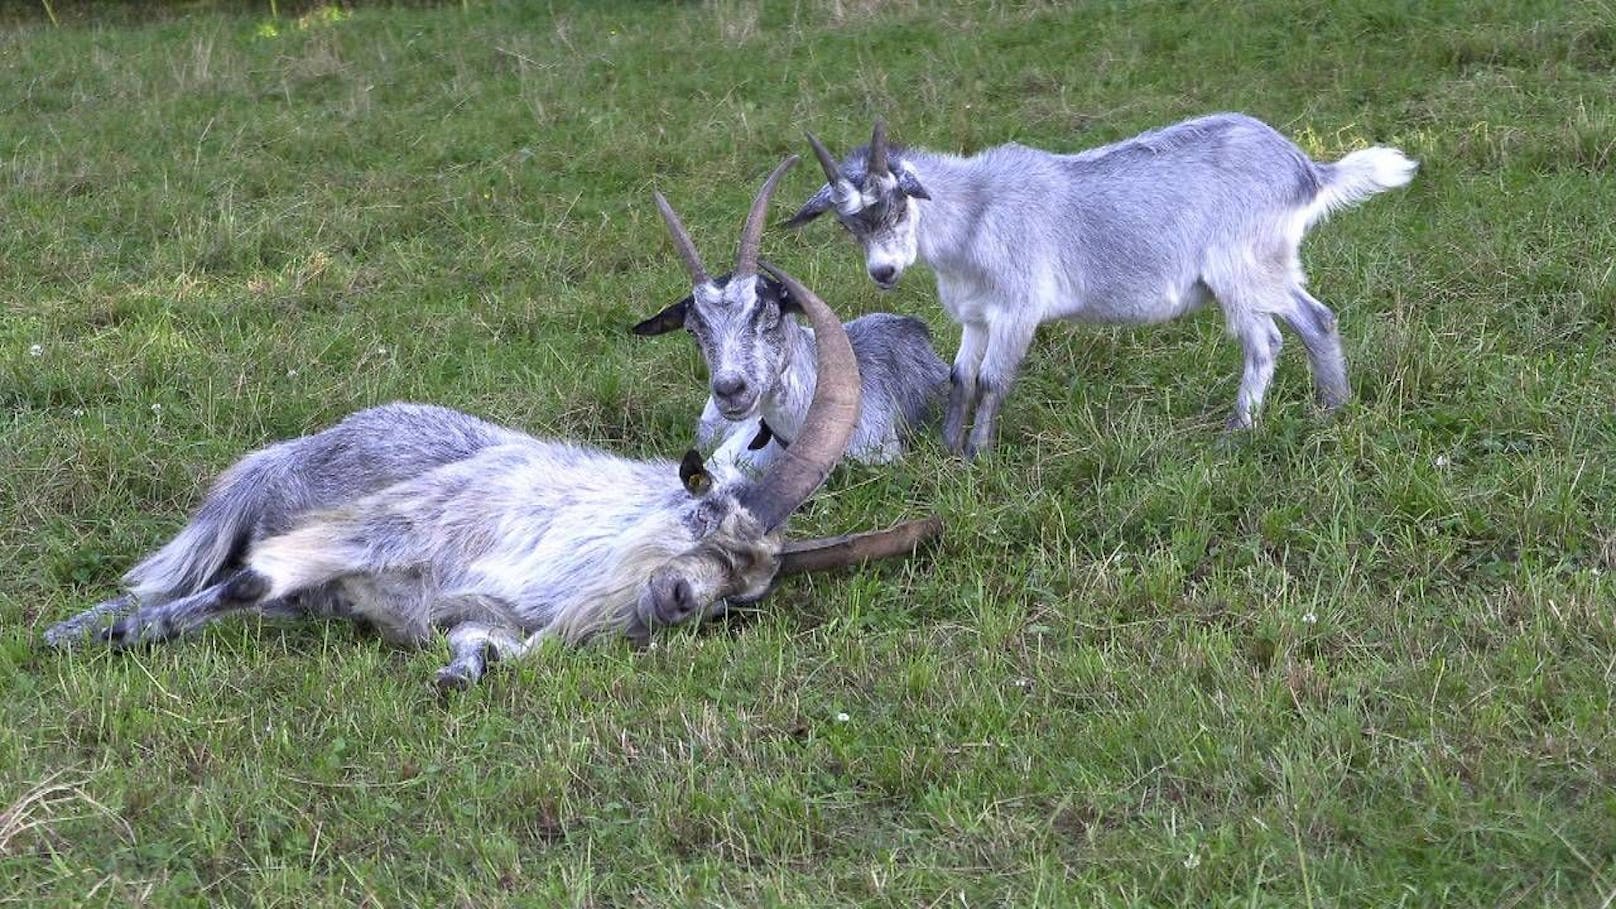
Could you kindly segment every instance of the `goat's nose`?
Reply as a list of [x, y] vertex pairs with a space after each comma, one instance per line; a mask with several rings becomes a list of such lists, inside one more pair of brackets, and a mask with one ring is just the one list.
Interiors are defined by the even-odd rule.
[[884, 285], [891, 284], [895, 279], [897, 272], [896, 267], [889, 265], [876, 265], [869, 268], [869, 274], [873, 280], [880, 284]]
[[671, 624], [676, 624], [685, 620], [695, 611], [696, 605], [694, 593], [688, 580], [680, 578], [674, 581], [667, 593], [667, 612], [663, 619]]
[[742, 377], [726, 376], [715, 379], [712, 384], [713, 393], [722, 398], [733, 398], [743, 393], [747, 388], [747, 383]]

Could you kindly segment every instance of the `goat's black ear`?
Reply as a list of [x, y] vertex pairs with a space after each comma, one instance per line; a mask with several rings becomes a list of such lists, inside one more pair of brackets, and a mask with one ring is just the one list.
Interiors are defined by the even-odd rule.
[[833, 187], [827, 183], [806, 202], [795, 215], [785, 222], [785, 227], [794, 229], [805, 225], [833, 207], [835, 203], [835, 192]]
[[898, 188], [907, 196], [926, 200], [931, 200], [929, 192], [925, 189], [912, 169], [905, 165], [898, 168], [896, 175]]
[[688, 310], [693, 301], [693, 295], [687, 297], [635, 325], [632, 330], [634, 334], [644, 336], [658, 335], [683, 328]]
[[702, 456], [696, 450], [692, 449], [686, 452], [680, 464], [679, 473], [682, 484], [691, 496], [700, 496], [711, 490], [713, 483], [712, 477], [706, 470]]
[[803, 309], [801, 304], [784, 285], [769, 277], [769, 284], [775, 293], [779, 308], [782, 314], [803, 314]]

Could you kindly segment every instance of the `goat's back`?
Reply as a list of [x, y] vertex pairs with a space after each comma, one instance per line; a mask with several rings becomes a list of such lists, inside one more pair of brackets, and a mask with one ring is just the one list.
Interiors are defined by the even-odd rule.
[[924, 423], [948, 383], [950, 369], [935, 350], [931, 332], [927, 324], [918, 318], [887, 313], [875, 313], [844, 324], [860, 368], [863, 399], [865, 408], [878, 407], [891, 412], [883, 415], [889, 420], [895, 417], [910, 428]]

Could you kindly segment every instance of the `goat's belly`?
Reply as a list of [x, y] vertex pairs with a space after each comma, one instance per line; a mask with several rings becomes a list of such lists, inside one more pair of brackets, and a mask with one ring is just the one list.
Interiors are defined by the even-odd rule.
[[1100, 288], [1082, 300], [1077, 300], [1057, 311], [1056, 317], [1074, 322], [1096, 324], [1144, 325], [1168, 322], [1204, 306], [1210, 301], [1210, 294], [1198, 281], [1186, 285], [1152, 289], [1133, 287]]

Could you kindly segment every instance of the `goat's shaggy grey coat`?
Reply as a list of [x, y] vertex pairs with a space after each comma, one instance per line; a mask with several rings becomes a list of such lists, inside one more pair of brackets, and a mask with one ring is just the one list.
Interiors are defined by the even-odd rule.
[[462, 685], [480, 676], [489, 657], [520, 655], [545, 636], [573, 643], [606, 631], [643, 637], [653, 627], [691, 620], [728, 598], [747, 600], [762, 596], [781, 567], [782, 530], [788, 516], [818, 488], [845, 448], [858, 408], [858, 374], [851, 348], [833, 312], [786, 274], [775, 272], [822, 334], [816, 357], [822, 375], [798, 443], [758, 479], [721, 464], [709, 475], [693, 452], [683, 462], [630, 460], [578, 444], [543, 440], [442, 408], [401, 403], [363, 411], [319, 433], [271, 446], [248, 456], [222, 475], [196, 514], [174, 539], [128, 573], [126, 596], [103, 603], [46, 631], [47, 643], [66, 645], [116, 617], [98, 636], [116, 646], [164, 640], [229, 613], [340, 615], [368, 621], [393, 641], [418, 646], [438, 627], [449, 631], [452, 659], [439, 674], [439, 684]]

